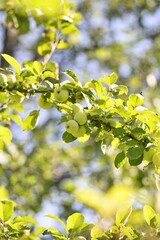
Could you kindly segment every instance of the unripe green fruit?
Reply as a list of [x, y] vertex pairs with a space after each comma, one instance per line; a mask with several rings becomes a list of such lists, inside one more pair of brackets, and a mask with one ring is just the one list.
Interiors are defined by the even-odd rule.
[[7, 76], [5, 74], [1, 73], [0, 74], [0, 87], [6, 87], [7, 85]]
[[61, 102], [66, 102], [68, 99], [69, 95], [69, 91], [63, 87], [57, 87], [56, 89], [55, 87], [54, 93], [54, 97], [56, 101]]
[[160, 167], [160, 152], [157, 152], [153, 155], [152, 160], [153, 162], [156, 167]]
[[87, 119], [86, 113], [82, 111], [80, 111], [76, 113], [74, 117], [74, 120], [77, 121], [78, 124], [80, 125], [84, 125], [86, 123]]
[[83, 110], [83, 108], [80, 104], [76, 103], [72, 105], [73, 113], [74, 115], [78, 112]]
[[51, 102], [47, 102], [45, 98], [41, 95], [38, 100], [38, 103], [41, 108], [45, 109], [49, 109], [52, 105], [52, 103]]
[[81, 125], [83, 126], [79, 126], [79, 128], [77, 132], [71, 135], [74, 135], [72, 136], [79, 138], [77, 137], [82, 137], [86, 134], [86, 130], [85, 126]]
[[74, 120], [68, 120], [70, 121], [66, 122], [66, 131], [69, 133], [74, 134], [78, 131], [79, 127], [78, 123]]
[[11, 88], [15, 86], [16, 80], [16, 79], [15, 75], [11, 74], [10, 74], [8, 75], [7, 76], [8, 86]]
[[154, 154], [155, 154], [155, 149], [154, 148], [150, 148], [148, 151], [144, 151], [144, 154], [143, 159], [146, 161], [151, 162]]

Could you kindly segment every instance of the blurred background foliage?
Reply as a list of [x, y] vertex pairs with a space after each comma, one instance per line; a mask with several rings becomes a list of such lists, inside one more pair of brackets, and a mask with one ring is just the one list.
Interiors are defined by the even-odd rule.
[[[3, 197], [7, 195], [17, 203], [17, 212], [34, 215], [41, 211], [47, 213], [48, 205], [53, 207], [49, 211], [54, 215], [56, 214], [63, 218], [76, 211], [82, 212], [90, 220], [104, 224], [112, 221], [116, 211], [123, 204], [130, 202], [137, 209], [141, 209], [143, 204], [150, 204], [158, 210], [160, 198], [156, 185], [159, 181], [153, 174], [151, 166], [146, 169], [138, 167], [130, 167], [126, 165], [123, 169], [115, 169], [113, 162], [117, 152], [109, 147], [103, 156], [99, 144], [94, 142], [92, 138], [86, 143], [81, 143], [64, 144], [61, 139], [63, 125], [58, 125], [59, 115], [56, 110], [51, 109], [47, 111], [41, 109], [41, 119], [38, 127], [31, 132], [26, 134], [13, 124], [12, 129], [14, 139], [11, 145], [4, 151], [0, 151], [0, 181], [1, 185], [0, 194]], [[119, 74], [119, 83], [129, 86], [131, 92], [141, 92], [145, 97], [145, 105], [159, 111], [160, 101], [159, 87], [160, 83], [160, 9], [158, 1], [152, 0], [121, 1], [117, 0], [75, 0], [76, 10], [75, 21], [79, 22], [78, 27], [80, 31], [79, 36], [74, 33], [67, 36], [67, 44], [72, 48], [66, 49], [60, 49], [53, 54], [52, 60], [58, 63], [60, 70], [70, 69], [76, 73], [82, 83], [90, 79], [95, 79], [113, 71]], [[5, 17], [8, 21], [13, 15], [8, 9], [7, 16], [4, 10], [4, 4], [19, 2], [17, 1], [0, 1], [0, 17], [1, 21], [0, 32], [0, 52], [14, 56], [21, 63], [27, 60], [43, 60], [37, 52], [37, 45], [46, 29], [40, 22], [33, 21], [26, 13], [27, 5], [18, 4], [15, 12], [16, 26], [11, 26], [9, 21], [5, 23]], [[38, 108], [33, 98], [24, 102], [25, 107], [24, 116], [32, 108]], [[50, 16], [46, 10], [45, 17], [46, 22]], [[6, 67], [6, 63], [1, 59], [1, 67]], [[137, 215], [136, 219], [141, 219], [140, 214], [137, 210]]]

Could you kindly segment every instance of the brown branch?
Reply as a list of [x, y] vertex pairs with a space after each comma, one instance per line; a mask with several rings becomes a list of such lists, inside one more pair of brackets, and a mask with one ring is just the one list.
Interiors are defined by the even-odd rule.
[[7, 92], [12, 92], [17, 91], [21, 93], [27, 93], [25, 94], [34, 93], [44, 93], [53, 92], [52, 88], [51, 90], [40, 90], [36, 89], [38, 90], [34, 89], [35, 90], [29, 89], [15, 88], [9, 89], [11, 88], [7, 88], [3, 89], [1, 87], [0, 92], [6, 92], [7, 89]]
[[[14, 55], [14, 50], [18, 40], [16, 39], [18, 38], [17, 31], [16, 29], [12, 28], [13, 27], [9, 25], [11, 24], [7, 24], [4, 26], [3, 24], [4, 28], [4, 37], [2, 53], [4, 53], [8, 54], [12, 56]], [[2, 58], [1, 59], [1, 67], [8, 67], [8, 63]]]

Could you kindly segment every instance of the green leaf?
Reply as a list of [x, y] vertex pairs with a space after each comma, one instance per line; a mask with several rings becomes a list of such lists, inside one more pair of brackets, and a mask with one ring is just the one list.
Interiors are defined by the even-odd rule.
[[40, 75], [44, 68], [44, 66], [41, 62], [37, 61], [34, 61], [33, 64], [33, 70], [34, 72], [37, 76]]
[[131, 94], [129, 97], [129, 102], [133, 107], [137, 107], [143, 104], [144, 97], [140, 94]]
[[14, 218], [11, 223], [14, 224], [20, 223], [18, 224], [23, 225], [25, 223], [31, 223], [32, 225], [36, 225], [36, 221], [32, 218], [28, 216], [22, 216], [24, 217], [18, 216]]
[[12, 114], [8, 115], [10, 119], [16, 123], [20, 126], [22, 126], [22, 121], [20, 117], [20, 116]]
[[65, 42], [61, 39], [58, 44], [57, 49], [66, 49], [70, 47], [70, 45], [66, 42]]
[[41, 226], [37, 228], [35, 232], [36, 236], [37, 236], [43, 233], [45, 229], [43, 226]]
[[1, 54], [4, 59], [16, 70], [17, 74], [20, 74], [21, 70], [21, 68], [19, 64], [16, 59], [11, 56], [7, 54]]
[[57, 230], [53, 228], [49, 228], [43, 232], [43, 235], [50, 235], [54, 237], [54, 239], [59, 240], [67, 240], [67, 238], [61, 233]]
[[130, 215], [132, 211], [132, 207], [131, 204], [126, 204], [126, 205], [122, 207], [117, 211], [116, 218], [116, 224], [117, 226], [121, 224], [119, 223], [123, 223], [126, 224], [126, 222], [127, 222]]
[[78, 79], [75, 73], [70, 70], [67, 70], [63, 72], [64, 74], [70, 78], [73, 82], [78, 83]]
[[156, 225], [154, 223], [156, 214], [152, 207], [148, 206], [150, 205], [145, 205], [143, 209], [143, 214], [146, 221], [148, 225], [151, 225], [149, 226], [153, 227]]
[[118, 75], [117, 74], [113, 72], [109, 77], [106, 73], [104, 76], [104, 79], [100, 79], [98, 80], [104, 82], [109, 86], [113, 84], [116, 83], [117, 79], [118, 79]]
[[122, 128], [115, 128], [113, 131], [113, 133], [114, 137], [118, 137], [124, 135], [125, 134], [125, 130]]
[[48, 215], [44, 215], [47, 217], [55, 220], [61, 224], [64, 228], [65, 230], [66, 227], [64, 223], [61, 219], [56, 216], [53, 216], [49, 214], [46, 214]]
[[74, 141], [78, 138], [76, 138], [71, 134], [67, 132], [64, 132], [62, 138], [65, 143], [69, 143]]
[[129, 160], [130, 165], [132, 166], [136, 166], [140, 164], [141, 164], [141, 163], [143, 159], [143, 155], [144, 149], [143, 147], [139, 147], [135, 146], [137, 147], [132, 147], [128, 149], [127, 154], [127, 156]]
[[50, 42], [40, 42], [38, 45], [37, 50], [39, 55], [43, 56], [47, 56], [46, 55], [51, 53], [52, 49], [52, 46]]
[[91, 81], [86, 83], [84, 87], [88, 89], [95, 90], [97, 94], [97, 96], [101, 96], [103, 91], [102, 88], [102, 84], [99, 82], [95, 80], [91, 80]]
[[30, 113], [24, 121], [23, 123], [23, 127], [22, 127], [24, 131], [28, 131], [33, 129], [35, 128], [37, 124], [39, 119], [39, 115], [40, 111], [39, 110], [35, 110], [31, 112]]
[[126, 157], [124, 152], [123, 151], [119, 153], [118, 153], [115, 159], [114, 163], [117, 169], [118, 168], [119, 168], [123, 166], [125, 162], [126, 158], [125, 160]]
[[7, 92], [0, 92], [0, 104], [2, 104], [8, 102], [9, 96]]
[[4, 200], [0, 201], [0, 219], [5, 222], [9, 220], [12, 216], [14, 212], [14, 203], [11, 201], [7, 200]]
[[127, 237], [128, 240], [132, 240], [137, 239], [138, 236], [137, 235], [131, 227], [129, 227], [123, 226], [123, 229], [120, 231], [122, 231], [120, 235], [120, 236], [124, 236]]
[[33, 0], [35, 1], [31, 0], [23, 1], [25, 0], [22, 1], [24, 6], [30, 9], [35, 8], [39, 8], [44, 12], [46, 16], [53, 18], [53, 17], [55, 18], [60, 16], [63, 12], [63, 8], [64, 4], [63, 1], [57, 0], [47, 0], [47, 4], [45, 4], [44, 0], [37, 0], [39, 1]]
[[117, 74], [113, 72], [110, 76], [110, 85], [116, 83], [118, 78], [118, 75]]
[[138, 158], [136, 159], [129, 159], [129, 164], [132, 166], [137, 166], [142, 163], [143, 159], [143, 155]]
[[131, 160], [140, 158], [143, 154], [144, 150], [144, 148], [142, 147], [132, 147], [128, 149], [127, 153], [127, 157]]
[[102, 227], [98, 226], [94, 226], [91, 230], [91, 235], [92, 239], [102, 238], [100, 237], [102, 237], [104, 233], [104, 229]]
[[0, 125], [0, 148], [2, 145], [2, 148], [4, 144], [9, 145], [12, 139], [12, 135], [9, 129], [6, 127]]
[[84, 216], [82, 214], [78, 213], [76, 213], [72, 214], [72, 215], [68, 217], [67, 222], [66, 228], [68, 232], [72, 232], [70, 231], [75, 230], [81, 227], [84, 222]]
[[134, 128], [131, 132], [131, 134], [145, 134], [145, 131], [141, 128]]
[[128, 90], [127, 86], [121, 85], [115, 85], [114, 87], [113, 85], [113, 90], [117, 92], [115, 93], [118, 93], [118, 95], [123, 95], [123, 94], [127, 95], [128, 94]]
[[82, 142], [86, 142], [90, 137], [90, 134], [86, 134], [82, 137], [79, 137], [77, 138], [79, 142], [84, 143]]
[[51, 71], [53, 72], [49, 71], [45, 71], [41, 77], [42, 80], [43, 78], [43, 80], [47, 78], [52, 78], [58, 80], [58, 74], [55, 70], [55, 72]]

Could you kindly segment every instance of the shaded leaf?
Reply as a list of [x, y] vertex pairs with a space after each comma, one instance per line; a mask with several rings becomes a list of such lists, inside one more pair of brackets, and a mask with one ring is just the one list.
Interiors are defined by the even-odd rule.
[[144, 148], [142, 147], [132, 147], [128, 149], [127, 153], [127, 157], [131, 160], [140, 158], [143, 154], [144, 150]]
[[62, 136], [62, 138], [65, 143], [69, 143], [74, 141], [78, 138], [76, 138], [71, 134], [67, 132], [64, 132]]
[[129, 159], [129, 162], [131, 166], [137, 166], [142, 163], [143, 159], [143, 155], [138, 158], [134, 159]]
[[114, 163], [117, 168], [119, 168], [123, 166], [125, 162], [125, 157], [126, 157], [124, 152], [123, 151], [119, 153], [118, 153], [115, 159]]

